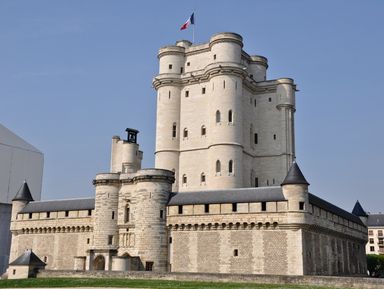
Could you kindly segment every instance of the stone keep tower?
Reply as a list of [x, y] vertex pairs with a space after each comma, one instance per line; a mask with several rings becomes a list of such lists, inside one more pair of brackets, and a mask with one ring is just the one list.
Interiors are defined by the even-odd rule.
[[188, 41], [179, 41], [175, 45], [161, 48], [158, 55], [160, 68], [159, 75], [154, 78], [153, 84], [157, 92], [156, 167], [174, 171], [176, 180], [173, 187], [173, 191], [192, 191], [206, 189], [232, 188], [277, 185], [282, 182], [295, 157], [294, 138], [295, 85], [292, 79], [286, 78], [266, 81], [267, 59], [261, 56], [250, 56], [243, 49], [242, 37], [234, 33], [220, 33], [211, 37], [210, 42], [199, 45], [193, 45]]
[[168, 267], [168, 261], [166, 219], [166, 208], [174, 180], [174, 174], [170, 171], [159, 169], [141, 169], [142, 154], [137, 143], [137, 130], [127, 129], [128, 136], [126, 140], [122, 140], [117, 136], [112, 138], [111, 172], [98, 174], [94, 182], [96, 190], [95, 206], [94, 233], [93, 243], [89, 255], [90, 263], [89, 268], [99, 270], [141, 270], [166, 271]]

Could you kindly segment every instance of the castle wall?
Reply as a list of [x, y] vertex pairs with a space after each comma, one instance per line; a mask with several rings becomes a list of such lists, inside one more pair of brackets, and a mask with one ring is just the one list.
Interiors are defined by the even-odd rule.
[[18, 221], [13, 221], [11, 225], [12, 235], [12, 241], [10, 258], [10, 262], [14, 260], [19, 256], [27, 249], [33, 249], [34, 253], [43, 261], [48, 264], [46, 269], [74, 269], [75, 261], [74, 257], [79, 256], [87, 256], [86, 252], [90, 247], [93, 242], [93, 228], [92, 217], [88, 216], [88, 211], [69, 211], [68, 217], [64, 217], [65, 212], [50, 212], [50, 219], [46, 218], [46, 212], [42, 212], [30, 214], [18, 214]]
[[170, 261], [172, 272], [192, 272], [225, 273], [262, 274], [279, 274], [284, 275], [291, 274], [298, 275], [302, 273], [301, 260], [297, 258], [293, 260], [289, 259], [291, 251], [298, 255], [297, 247], [294, 248], [295, 243], [301, 244], [301, 238], [300, 231], [294, 232], [283, 230], [266, 230], [253, 228], [229, 229], [226, 228], [202, 229], [200, 227], [195, 230], [171, 231], [172, 241], [170, 245], [171, 257]]
[[319, 230], [304, 230], [303, 232], [304, 274], [309, 275], [365, 275], [367, 271], [366, 264], [365, 243], [360, 240], [341, 236], [321, 229]]

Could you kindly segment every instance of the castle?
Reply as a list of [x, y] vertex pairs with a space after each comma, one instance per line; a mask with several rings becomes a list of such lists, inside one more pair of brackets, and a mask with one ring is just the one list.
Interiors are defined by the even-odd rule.
[[153, 81], [157, 94], [157, 115], [155, 169], [141, 169], [142, 153], [139, 148], [136, 129], [127, 129], [127, 138], [113, 137], [112, 143], [110, 172], [98, 174], [94, 180], [95, 198], [33, 202], [27, 183], [22, 187], [13, 200], [11, 229], [12, 233], [11, 261], [9, 275], [17, 275], [17, 257], [30, 248], [47, 265], [45, 269], [94, 270], [116, 270], [120, 271], [141, 270], [165, 272], [200, 272], [299, 275], [358, 275], [366, 273], [365, 245], [367, 241], [367, 228], [360, 218], [308, 192], [309, 185], [295, 161], [294, 126], [295, 98], [296, 87], [292, 79], [286, 78], [267, 80], [266, 75], [268, 64], [266, 57], [248, 55], [243, 49], [243, 37], [234, 33], [218, 33], [207, 43], [196, 45], [184, 40], [160, 49], [158, 56], [160, 71]]

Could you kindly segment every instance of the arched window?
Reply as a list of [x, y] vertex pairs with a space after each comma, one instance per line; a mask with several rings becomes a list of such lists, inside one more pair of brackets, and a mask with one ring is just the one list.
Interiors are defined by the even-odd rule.
[[184, 128], [183, 133], [183, 137], [186, 138], [188, 137], [188, 129], [186, 128]]
[[217, 110], [216, 113], [216, 123], [220, 123], [221, 119], [221, 115], [219, 110]]
[[201, 128], [201, 135], [204, 136], [206, 135], [206, 127], [203, 125]]
[[205, 183], [206, 181], [206, 177], [204, 173], [203, 171], [201, 174], [201, 179], [200, 177], [201, 183]]
[[228, 164], [228, 171], [230, 174], [233, 173], [233, 162], [231, 159]]
[[177, 128], [176, 123], [173, 123], [172, 128], [172, 137], [175, 138], [176, 138], [176, 130]]
[[216, 162], [216, 173], [220, 173], [221, 171], [221, 163], [218, 159]]
[[186, 174], [183, 174], [182, 179], [182, 184], [185, 184], [186, 186], [187, 182], [187, 178]]
[[233, 115], [232, 110], [229, 110], [228, 113], [228, 122], [231, 123], [233, 122]]

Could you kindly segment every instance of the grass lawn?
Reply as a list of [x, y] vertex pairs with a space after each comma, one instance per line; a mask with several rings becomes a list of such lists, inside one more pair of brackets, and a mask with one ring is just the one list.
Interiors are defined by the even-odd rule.
[[0, 280], [0, 288], [29, 288], [33, 287], [37, 288], [56, 287], [120, 287], [131, 288], [176, 289], [191, 289], [200, 288], [213, 289], [217, 288], [224, 289], [228, 288], [261, 289], [286, 289], [290, 288], [307, 289], [330, 289], [330, 287], [307, 286], [303, 285], [268, 285], [248, 283], [231, 283], [209, 282], [172, 281], [162, 280], [139, 280], [99, 278], [54, 278], [50, 279], [32, 279], [10, 280]]

